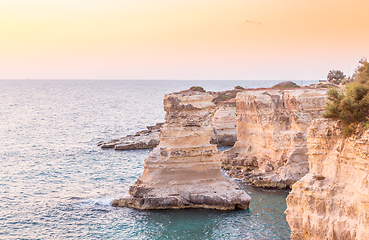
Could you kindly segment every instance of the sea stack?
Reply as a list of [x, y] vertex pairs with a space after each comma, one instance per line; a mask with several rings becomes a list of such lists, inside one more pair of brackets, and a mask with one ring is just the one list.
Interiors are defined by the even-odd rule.
[[161, 128], [160, 143], [146, 158], [143, 174], [129, 190], [130, 197], [112, 201], [112, 205], [119, 207], [130, 207], [140, 209], [170, 209], [193, 208], [203, 208], [224, 210], [247, 209], [251, 199], [244, 191], [238, 189], [238, 184], [223, 176], [221, 169], [221, 163], [217, 157], [218, 151], [217, 146], [210, 143], [212, 133], [211, 116], [215, 109], [215, 105], [212, 101], [213, 95], [202, 90], [198, 87], [177, 93], [167, 94], [164, 99], [164, 108], [166, 112], [165, 123]]

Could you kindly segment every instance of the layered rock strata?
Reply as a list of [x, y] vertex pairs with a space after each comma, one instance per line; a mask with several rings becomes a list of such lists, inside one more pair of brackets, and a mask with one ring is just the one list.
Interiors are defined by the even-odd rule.
[[236, 101], [229, 101], [219, 104], [218, 104], [216, 108], [212, 114], [211, 124], [213, 128], [211, 143], [220, 145], [225, 146], [233, 146], [237, 140], [236, 123], [236, 115], [237, 117], [236, 108]]
[[113, 148], [116, 150], [127, 150], [144, 149], [156, 147], [159, 144], [160, 140], [159, 136], [161, 125], [162, 127], [163, 123], [158, 123], [154, 126], [149, 126], [148, 125], [147, 130], [140, 131], [133, 135], [128, 135], [124, 137], [117, 139], [113, 139], [109, 141], [106, 142], [102, 141], [96, 144], [102, 148]]
[[216, 109], [212, 115], [212, 121], [213, 131], [212, 136], [211, 143], [223, 146], [233, 146], [237, 140], [236, 121], [236, 115], [237, 117], [236, 108], [236, 102], [235, 98], [238, 92], [244, 91], [245, 89], [237, 85], [233, 90], [222, 91], [213, 93], [214, 98], [213, 98], [212, 102], [216, 104]]
[[360, 135], [348, 138], [344, 138], [339, 123], [326, 120], [315, 120], [308, 130], [308, 141], [310, 173], [293, 185], [292, 190], [287, 198], [287, 211], [286, 209], [287, 220], [291, 229], [291, 239], [312, 239], [316, 240], [325, 239], [346, 239], [344, 240], [356, 239], [360, 240], [369, 239], [369, 130]]
[[275, 90], [271, 89], [255, 90], [249, 90], [238, 93], [236, 98], [237, 104], [237, 135], [238, 139], [233, 148], [222, 153], [221, 158], [223, 166], [232, 177], [240, 178], [256, 186], [262, 187], [281, 188], [288, 188], [294, 183], [308, 173], [308, 162], [306, 136], [307, 129], [313, 119], [320, 118], [324, 110], [326, 99], [326, 90], [322, 89], [309, 89], [308, 88], [295, 90]]
[[143, 174], [129, 190], [130, 197], [113, 201], [111, 205], [121, 207], [129, 207], [141, 209], [167, 209], [190, 208], [204, 208], [225, 210], [242, 209], [247, 209], [251, 198], [243, 191], [238, 189], [238, 185], [222, 175], [220, 161], [213, 157], [218, 153], [217, 146], [210, 144], [212, 128], [211, 123], [211, 114], [215, 109], [215, 105], [211, 101], [214, 97], [207, 92], [187, 91], [165, 95], [164, 106], [166, 112], [165, 123], [161, 128], [160, 143], [146, 158]]
[[[216, 104], [217, 108], [213, 111], [211, 120], [213, 128], [211, 143], [224, 146], [233, 146], [237, 139], [236, 126], [236, 105], [235, 98], [236, 94], [243, 90], [234, 88], [236, 89], [231, 90], [211, 93], [213, 96], [212, 102]], [[129, 135], [116, 139], [112, 139], [108, 141], [101, 141], [96, 144], [102, 148], [113, 148], [116, 150], [131, 150], [152, 148], [157, 146], [160, 141], [159, 135], [161, 127], [163, 123], [158, 123], [154, 126], [148, 126], [146, 130], [140, 131], [133, 135]]]

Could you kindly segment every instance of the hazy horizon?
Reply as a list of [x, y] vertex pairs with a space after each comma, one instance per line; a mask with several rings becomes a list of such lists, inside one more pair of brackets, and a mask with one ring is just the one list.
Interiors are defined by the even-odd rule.
[[105, 0], [56, 1], [38, 0], [6, 0], [1, 3], [0, 14], [0, 79], [7, 80], [37, 79], [52, 80], [175, 80], [274, 80], [278, 81], [293, 80], [316, 80], [325, 79], [329, 70], [334, 69], [341, 70], [347, 75], [352, 75], [360, 59], [369, 55], [369, 33], [366, 29], [366, 12], [369, 7], [369, 2], [363, 0], [343, 1], [323, 0], [298, 1], [288, 0], [231, 0], [226, 2], [217, 0], [188, 1], [150, 0]]
[[59, 81], [57, 80], [64, 81], [70, 81], [77, 80], [85, 81], [83, 80], [90, 81], [310, 81], [327, 80], [325, 79], [298, 79], [286, 80], [280, 79], [282, 80], [268, 79], [260, 79], [256, 80], [250, 79], [252, 80], [240, 79], [81, 79], [71, 79], [73, 78], [67, 79], [51, 79], [27, 78], [24, 78], [20, 79], [0, 79], [0, 81], [18, 80], [25, 81], [32, 80], [36, 80], [44, 81], [42, 80], [48, 81], [48, 80], [52, 81], [54, 80]]

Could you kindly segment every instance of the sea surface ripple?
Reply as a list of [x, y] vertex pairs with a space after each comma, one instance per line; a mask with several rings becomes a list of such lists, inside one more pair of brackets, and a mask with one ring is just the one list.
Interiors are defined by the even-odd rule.
[[106, 150], [95, 147], [98, 141], [121, 137], [144, 129], [148, 126], [164, 121], [163, 98], [166, 93], [183, 90], [195, 85], [202, 86], [207, 90], [215, 91], [233, 89], [237, 84], [246, 87], [265, 87], [275, 85], [275, 81], [114, 81], [34, 80], [30, 81], [2, 80], [0, 86], [0, 239], [288, 239], [290, 231], [283, 212], [286, 208], [285, 198], [289, 192], [257, 189], [240, 182], [240, 187], [253, 197], [249, 210], [243, 211], [180, 210], [144, 211], [125, 208], [113, 208], [110, 204], [113, 199], [127, 195], [128, 188], [143, 172], [144, 159], [151, 150], [123, 151]]

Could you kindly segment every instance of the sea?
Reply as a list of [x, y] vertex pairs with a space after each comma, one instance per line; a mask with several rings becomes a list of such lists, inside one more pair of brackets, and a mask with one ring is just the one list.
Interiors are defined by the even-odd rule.
[[[128, 196], [128, 189], [143, 172], [144, 159], [152, 149], [125, 151], [98, 148], [95, 143], [135, 133], [159, 122], [164, 122], [163, 96], [167, 93], [176, 92], [187, 89], [192, 86], [201, 86], [208, 91], [230, 90], [237, 86], [249, 88], [273, 86], [280, 81], [219, 81], [109, 80], [0, 80], [0, 239], [289, 239], [290, 231], [285, 215], [287, 190], [268, 190], [255, 188], [242, 181], [234, 179], [252, 198], [249, 210], [223, 211], [195, 209], [185, 210], [138, 210], [127, 208], [116, 208], [111, 206], [112, 199]], [[304, 80], [304, 85], [317, 82]]]

